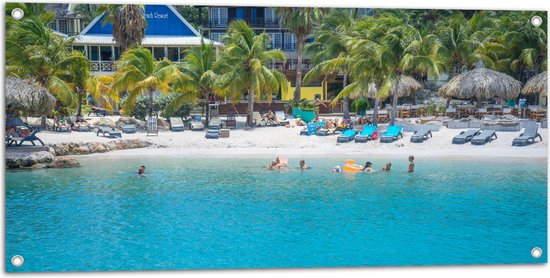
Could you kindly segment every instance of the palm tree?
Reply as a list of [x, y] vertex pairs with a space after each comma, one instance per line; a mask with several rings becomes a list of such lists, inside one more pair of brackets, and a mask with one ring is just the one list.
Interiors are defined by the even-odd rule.
[[84, 22], [89, 23], [96, 17], [100, 15], [101, 13], [102, 12], [98, 11], [99, 5], [95, 4], [74, 4], [73, 7], [73, 12], [79, 15], [83, 18]]
[[76, 94], [78, 98], [77, 115], [81, 116], [82, 112], [82, 103], [83, 99], [86, 95], [86, 85], [90, 77], [90, 62], [87, 58], [82, 52], [78, 51], [73, 51], [70, 55], [75, 57], [79, 57], [81, 59], [74, 59], [72, 62], [68, 63], [66, 68], [60, 77], [73, 89], [74, 94]]
[[114, 75], [114, 80], [111, 89], [117, 92], [129, 92], [124, 105], [125, 111], [131, 111], [138, 96], [147, 93], [150, 99], [149, 116], [153, 116], [153, 94], [158, 90], [164, 93], [171, 91], [171, 83], [175, 81], [181, 74], [178, 70], [175, 64], [166, 58], [156, 62], [149, 49], [139, 47], [135, 47], [128, 50], [122, 54], [121, 58], [117, 63], [117, 70]]
[[103, 12], [107, 14], [102, 23], [105, 24], [109, 21], [113, 26], [112, 30], [114, 39], [116, 43], [120, 48], [120, 51], [123, 52], [127, 49], [135, 45], [140, 45], [145, 34], [145, 29], [147, 25], [144, 15], [144, 5], [133, 5], [127, 4], [123, 5], [111, 4], [105, 4], [98, 7], [98, 12]]
[[280, 92], [285, 93], [288, 88], [288, 82], [283, 74], [276, 70], [269, 68], [269, 64], [273, 62], [285, 62], [285, 56], [283, 52], [279, 50], [266, 50], [266, 44], [269, 40], [269, 36], [264, 33], [256, 36], [254, 32], [244, 21], [238, 20], [231, 22], [228, 31], [228, 35], [225, 39], [225, 46], [221, 54], [220, 60], [216, 64], [222, 74], [221, 75], [217, 86], [227, 95], [235, 97], [244, 93], [248, 94], [248, 126], [253, 127], [253, 114], [254, 98], [257, 96], [266, 95], [269, 100], [273, 92]]
[[315, 25], [319, 24], [323, 15], [329, 10], [325, 8], [294, 8], [282, 7], [277, 9], [277, 13], [279, 14], [282, 25], [286, 26], [296, 37], [296, 51], [297, 55], [296, 78], [296, 83], [294, 95], [294, 100], [298, 102], [301, 98], [302, 74], [302, 69], [303, 49], [307, 38], [313, 29]]
[[102, 105], [106, 110], [112, 111], [114, 108], [112, 104], [120, 101], [118, 92], [112, 89], [112, 85], [114, 81], [113, 76], [103, 76], [100, 75], [89, 78], [85, 88], [87, 93], [89, 93], [93, 99]]
[[202, 40], [200, 48], [189, 48], [184, 51], [184, 57], [182, 63], [178, 67], [182, 74], [172, 85], [175, 92], [183, 92], [168, 105], [172, 106], [173, 111], [177, 111], [183, 103], [191, 99], [204, 99], [206, 108], [206, 126], [208, 126], [210, 118], [210, 107], [208, 101], [210, 94], [220, 94], [215, 86], [217, 81], [217, 75], [214, 70], [214, 66], [216, 58], [215, 50], [212, 45], [205, 44]]
[[[42, 17], [32, 16], [28, 16], [19, 21], [13, 22], [7, 30], [6, 38], [6, 71], [8, 76], [31, 79], [38, 83], [41, 87], [49, 89], [48, 91], [67, 106], [73, 106], [76, 102], [77, 97], [71, 85], [65, 79], [68, 68], [77, 65], [81, 65], [88, 62], [86, 57], [69, 52], [70, 42], [52, 32], [47, 26], [47, 22], [44, 22]], [[45, 125], [45, 118], [42, 118], [42, 124]]]
[[[343, 87], [347, 87], [349, 75], [355, 63], [351, 57], [351, 53], [347, 44], [350, 34], [358, 17], [357, 9], [340, 9], [332, 10], [324, 19], [322, 24], [314, 33], [314, 42], [306, 46], [306, 53], [311, 54], [312, 58], [311, 60], [315, 65], [304, 77], [303, 82], [306, 84], [321, 76], [326, 80], [328, 75], [341, 73], [343, 77]], [[343, 117], [349, 120], [349, 97], [343, 96]]]

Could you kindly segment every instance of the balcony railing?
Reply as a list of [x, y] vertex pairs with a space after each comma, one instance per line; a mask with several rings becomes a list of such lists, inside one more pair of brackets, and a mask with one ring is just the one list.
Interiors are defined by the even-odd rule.
[[[280, 24], [279, 19], [273, 18], [243, 18], [242, 20], [246, 21], [251, 27], [256, 28], [280, 28]], [[235, 18], [226, 19], [222, 18], [212, 18], [207, 22], [205, 27], [227, 27], [229, 22], [232, 20], [237, 19]]]
[[116, 65], [114, 62], [108, 61], [101, 61], [103, 62], [96, 61], [92, 61], [91, 64], [91, 71], [100, 71], [107, 72], [116, 71]]

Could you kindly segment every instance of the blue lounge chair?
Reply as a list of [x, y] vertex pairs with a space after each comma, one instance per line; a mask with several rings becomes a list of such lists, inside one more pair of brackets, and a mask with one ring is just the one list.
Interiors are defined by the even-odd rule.
[[377, 126], [365, 126], [361, 132], [361, 133], [356, 136], [355, 138], [355, 142], [358, 143], [362, 142], [366, 142], [372, 139], [372, 137], [377, 128]]
[[526, 146], [533, 143], [537, 137], [542, 141], [542, 137], [541, 136], [538, 132], [538, 124], [535, 122], [528, 122], [525, 127], [524, 132], [514, 139], [512, 145], [515, 146]]
[[31, 130], [31, 132], [28, 136], [24, 137], [10, 136], [6, 137], [6, 142], [7, 146], [15, 145], [16, 146], [20, 146], [25, 142], [31, 142], [33, 146], [36, 145], [35, 142], [36, 141], [40, 142], [43, 147], [45, 145], [42, 140], [37, 137], [36, 135], [39, 131], [39, 129], [34, 129], [26, 125], [23, 127], [25, 127]]
[[349, 142], [354, 139], [358, 131], [353, 129], [350, 129], [346, 130], [341, 134], [337, 137], [337, 143], [342, 143]]
[[491, 140], [497, 139], [496, 131], [494, 130], [482, 130], [481, 133], [480, 133], [472, 138], [471, 143], [473, 145], [483, 145], [487, 143], [493, 141]]
[[477, 129], [469, 129], [467, 130], [462, 132], [454, 137], [452, 141], [452, 144], [464, 144], [471, 141], [473, 137], [479, 134], [481, 130]]
[[426, 126], [423, 126], [418, 129], [418, 130], [414, 132], [410, 139], [410, 142], [417, 143], [422, 143], [429, 138], [433, 137], [431, 131], [430, 132], [430, 127]]
[[380, 142], [383, 143], [390, 143], [395, 141], [399, 139], [400, 138], [398, 137], [403, 138], [402, 130], [403, 130], [402, 126], [389, 126], [387, 129], [385, 134], [380, 137]]

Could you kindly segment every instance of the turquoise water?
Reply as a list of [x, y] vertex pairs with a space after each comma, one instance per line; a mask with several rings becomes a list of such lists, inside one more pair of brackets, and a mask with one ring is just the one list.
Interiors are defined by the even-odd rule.
[[[416, 173], [406, 174], [407, 162], [394, 160], [392, 173], [344, 175], [329, 172], [334, 165], [342, 163], [343, 159], [307, 159], [308, 164], [314, 168], [304, 172], [297, 170], [269, 171], [262, 168], [270, 159], [146, 159], [83, 160], [81, 168], [7, 172], [6, 201], [6, 271], [172, 270], [177, 269], [250, 268], [423, 265], [535, 263], [545, 263], [547, 259], [547, 178], [546, 163], [462, 161], [416, 159]], [[25, 258], [25, 264], [18, 269], [10, 265], [10, 258], [18, 254]], [[535, 245], [544, 249], [543, 258], [533, 259], [529, 252]], [[137, 178], [134, 173], [141, 164], [146, 165], [148, 178]], [[379, 170], [385, 160], [372, 159], [375, 168]], [[364, 159], [354, 158], [364, 164]]]

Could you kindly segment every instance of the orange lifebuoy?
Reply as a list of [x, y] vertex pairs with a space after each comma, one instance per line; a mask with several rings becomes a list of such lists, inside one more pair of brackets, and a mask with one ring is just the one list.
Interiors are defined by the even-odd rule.
[[363, 168], [361, 165], [355, 164], [356, 163], [355, 160], [351, 159], [349, 159], [345, 161], [343, 166], [342, 167], [344, 171], [351, 172], [362, 172]]

